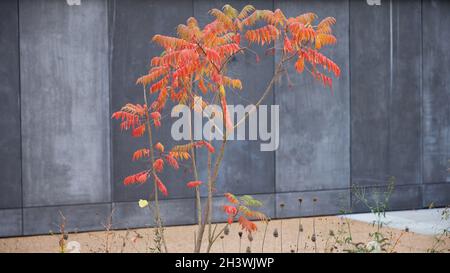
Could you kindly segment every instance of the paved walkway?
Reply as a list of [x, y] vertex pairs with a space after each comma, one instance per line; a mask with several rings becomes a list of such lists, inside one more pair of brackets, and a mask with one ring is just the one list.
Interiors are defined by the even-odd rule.
[[[404, 229], [408, 228], [410, 231], [426, 235], [433, 235], [441, 233], [445, 229], [450, 229], [450, 219], [444, 220], [442, 215], [445, 209], [423, 209], [421, 210], [393, 211], [386, 213], [386, 217], [382, 219], [384, 224], [390, 227], [400, 229]], [[376, 216], [371, 213], [362, 213], [360, 214], [353, 214], [345, 215], [346, 218], [369, 223], [376, 221]]]

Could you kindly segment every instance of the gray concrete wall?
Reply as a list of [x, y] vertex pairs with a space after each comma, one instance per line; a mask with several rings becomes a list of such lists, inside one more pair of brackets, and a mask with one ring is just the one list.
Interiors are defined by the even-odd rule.
[[[151, 184], [124, 187], [122, 179], [144, 167], [130, 161], [133, 151], [145, 145], [145, 139], [136, 139], [120, 132], [119, 124], [110, 120], [111, 113], [127, 102], [142, 103], [142, 90], [135, 83], [135, 79], [147, 71], [150, 58], [161, 51], [149, 41], [155, 33], [173, 35], [178, 24], [194, 15], [202, 25], [209, 19], [208, 10], [229, 3], [238, 8], [250, 3], [261, 9], [281, 8], [288, 16], [312, 10], [320, 16], [336, 16], [335, 32], [339, 43], [324, 52], [341, 66], [342, 75], [331, 92], [306, 75], [297, 75], [291, 70], [292, 87], [284, 81], [275, 86], [273, 92], [264, 103], [280, 105], [280, 146], [276, 152], [260, 152], [260, 141], [233, 141], [228, 146], [216, 189], [214, 206], [219, 209], [224, 202], [223, 193], [251, 194], [263, 201], [265, 212], [271, 217], [287, 217], [334, 214], [344, 211], [368, 211], [350, 190], [355, 186], [364, 186], [369, 200], [386, 190], [389, 176], [396, 176], [396, 186], [389, 204], [390, 209], [410, 209], [450, 204], [450, 175], [448, 171], [450, 155], [450, 58], [448, 41], [450, 37], [450, 3], [445, 1], [381, 1], [381, 6], [369, 6], [365, 0], [324, 1], [302, 0], [269, 1], [143, 0], [81, 0], [81, 5], [69, 5], [63, 0], [9, 0], [0, 2], [0, 103], [2, 111], [0, 120], [0, 237], [58, 232], [61, 211], [67, 218], [67, 230], [101, 230], [112, 214], [113, 229], [149, 226], [153, 223], [149, 211], [140, 209], [135, 202], [151, 193]], [[192, 178], [192, 170], [183, 166], [178, 172], [168, 172], [162, 177], [171, 193], [160, 202], [165, 224], [172, 225], [196, 223], [194, 192], [186, 189], [185, 182]], [[239, 97], [230, 98], [228, 103], [249, 103], [257, 100], [271, 76], [279, 56], [264, 56], [264, 50], [255, 48], [263, 58], [256, 64], [253, 56], [239, 56], [231, 65], [229, 72], [243, 79], [244, 88]], [[170, 125], [157, 130], [156, 136], [168, 147], [176, 143], [170, 138]], [[200, 164], [205, 163], [207, 156], [200, 151], [197, 155]], [[213, 214], [214, 221], [224, 221], [224, 214]], [[200, 169], [200, 177], [207, 174]], [[298, 198], [303, 200], [301, 209]]]
[[2, 118], [0, 118], [0, 160], [1, 164], [0, 177], [0, 236], [6, 236], [22, 234], [22, 194], [21, 147], [21, 131], [20, 108], [19, 51], [19, 35], [18, 5], [17, 1], [1, 1], [0, 6], [0, 47], [0, 108], [2, 112]]

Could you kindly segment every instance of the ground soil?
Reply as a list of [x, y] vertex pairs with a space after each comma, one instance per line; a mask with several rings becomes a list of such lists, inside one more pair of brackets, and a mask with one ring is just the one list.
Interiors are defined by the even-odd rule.
[[[212, 252], [297, 252], [343, 252], [354, 249], [354, 245], [342, 243], [350, 234], [354, 243], [367, 243], [372, 240], [369, 235], [377, 229], [371, 224], [355, 221], [333, 216], [334, 217], [316, 217], [297, 219], [272, 220], [267, 226], [266, 239], [263, 239], [267, 225], [262, 222], [258, 222], [258, 231], [254, 233], [252, 242], [250, 242], [245, 232], [240, 240], [239, 233], [240, 229], [236, 223], [231, 226], [229, 234], [218, 238], [212, 248]], [[77, 233], [70, 233], [66, 242], [72, 247], [71, 240], [79, 243], [81, 252], [150, 252], [154, 245], [152, 228], [146, 229], [139, 229]], [[382, 232], [387, 239], [386, 252], [426, 252], [432, 249], [450, 252], [450, 237], [445, 237], [440, 243], [436, 244], [436, 236], [430, 236], [418, 234], [403, 230], [388, 228], [383, 228]], [[50, 235], [0, 239], [0, 252], [59, 252], [59, 243], [61, 235]], [[169, 252], [193, 252], [194, 234], [197, 226], [185, 226], [165, 227], [165, 233]], [[316, 229], [316, 239], [314, 243], [312, 237], [314, 225]], [[273, 235], [275, 228], [278, 232], [278, 238]], [[299, 222], [304, 230], [299, 233]], [[219, 224], [217, 230], [221, 229], [224, 224]], [[261, 248], [264, 240], [264, 250]], [[299, 241], [297, 249], [297, 237]]]

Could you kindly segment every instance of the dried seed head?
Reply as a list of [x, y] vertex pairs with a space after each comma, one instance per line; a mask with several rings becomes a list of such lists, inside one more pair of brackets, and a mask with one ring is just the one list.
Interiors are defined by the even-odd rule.
[[298, 201], [300, 203], [302, 203], [303, 199], [302, 201], [302, 198], [299, 198]]
[[299, 224], [299, 232], [303, 232], [304, 228], [303, 230], [303, 225], [301, 224]]
[[313, 202], [317, 202], [318, 201], [317, 197], [314, 197], [313, 200]]
[[64, 240], [68, 240], [68, 236], [69, 238], [68, 234], [64, 234], [63, 237]]
[[246, 253], [251, 253], [251, 250], [250, 246], [247, 246], [246, 251]]
[[230, 231], [228, 224], [224, 229], [224, 233], [225, 235], [229, 235]]
[[285, 204], [284, 203], [280, 203], [280, 207], [283, 208], [284, 208]]
[[291, 253], [295, 253], [295, 250], [293, 249], [290, 250]]
[[409, 232], [409, 228], [407, 227], [405, 227], [405, 232]]
[[241, 239], [243, 234], [241, 231], [240, 232], [239, 230], [238, 234]]
[[334, 231], [332, 230], [329, 231], [329, 236], [334, 237]]
[[275, 228], [273, 232], [273, 237], [277, 238], [279, 234], [277, 229]]
[[248, 235], [248, 239], [251, 243], [253, 241], [253, 237], [251, 233], [249, 233]]
[[221, 234], [220, 239], [224, 239], [224, 236], [222, 235]]
[[65, 244], [64, 239], [60, 239], [59, 242], [59, 246], [62, 248]]
[[311, 241], [314, 242], [316, 241], [316, 236], [314, 233], [311, 237]]

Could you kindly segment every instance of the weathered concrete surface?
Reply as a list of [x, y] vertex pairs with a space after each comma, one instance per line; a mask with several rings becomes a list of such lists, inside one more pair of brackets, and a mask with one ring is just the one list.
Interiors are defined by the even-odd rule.
[[[450, 99], [450, 68], [448, 64], [450, 63], [449, 43], [450, 35], [450, 18], [449, 14], [450, 10], [450, 2], [446, 1], [423, 1], [423, 117], [424, 139], [423, 150], [424, 148], [424, 183], [450, 183], [450, 172], [447, 170], [450, 166]], [[447, 202], [450, 202], [450, 196], [447, 196]]]
[[292, 63], [289, 72], [293, 87], [289, 87], [285, 79], [275, 89], [276, 104], [280, 104], [280, 146], [276, 153], [276, 191], [281, 192], [330, 189], [348, 188], [350, 179], [350, 137], [349, 78], [349, 41], [348, 30], [349, 14], [347, 1], [282, 1], [276, 3], [275, 7], [283, 10], [288, 17], [312, 11], [321, 19], [327, 16], [333, 16], [338, 20], [333, 29], [338, 41], [335, 46], [323, 50], [324, 54], [334, 60], [341, 67], [341, 79], [335, 80], [332, 92], [307, 74], [297, 75]]
[[350, 211], [350, 190], [346, 189], [346, 190], [315, 191], [301, 192], [276, 193], [276, 218], [305, 216], [339, 214], [345, 211]]
[[[442, 215], [445, 209], [428, 209], [424, 210], [409, 210], [403, 211], [387, 212], [385, 216], [381, 218], [383, 225], [401, 230], [408, 228], [409, 231], [416, 233], [427, 235], [437, 235], [442, 234], [443, 231], [448, 228], [448, 222], [442, 220]], [[359, 214], [345, 215], [345, 217], [350, 219], [369, 223], [371, 224], [379, 220], [373, 213], [365, 213], [363, 214]]]
[[21, 151], [20, 128], [20, 104], [19, 61], [18, 18], [17, 1], [0, 1], [0, 61], [0, 108], [2, 112], [0, 120], [0, 160], [1, 164], [0, 171], [0, 208], [20, 208], [22, 203], [21, 182]]
[[106, 1], [83, 1], [80, 6], [70, 6], [64, 1], [25, 1], [20, 1], [20, 26], [22, 129], [24, 206], [37, 206], [84, 203], [110, 202], [109, 145], [109, 110], [107, 8]]
[[29, 208], [24, 208], [23, 215], [23, 222], [24, 226], [23, 235], [42, 234], [59, 233], [61, 224], [64, 223], [62, 216], [66, 218], [65, 225], [65, 232], [73, 232], [93, 230], [105, 230], [111, 221], [110, 219], [112, 210], [111, 209], [111, 204], [106, 203], [104, 204], [78, 205], [68, 206], [43, 207]]
[[445, 207], [449, 205], [450, 203], [450, 183], [441, 183], [437, 184], [427, 184], [423, 186], [423, 195], [422, 206], [425, 207]]
[[380, 6], [369, 6], [363, 1], [350, 1], [350, 10], [351, 94], [352, 122], [352, 183], [360, 185], [371, 185], [386, 184], [388, 176], [396, 176], [396, 184], [415, 184], [421, 182], [421, 55], [421, 47], [420, 20], [421, 8], [420, 1], [393, 1], [392, 6], [387, 3]]
[[422, 168], [421, 164], [422, 142], [421, 102], [422, 98], [421, 79], [422, 75], [421, 44], [422, 35], [420, 31], [421, 25], [421, 0], [408, 1], [394, 0], [392, 6], [393, 19], [392, 22], [392, 51], [393, 55], [392, 62], [392, 89], [390, 93], [390, 97], [389, 108], [390, 106], [389, 119], [390, 132], [389, 141], [389, 165], [388, 174], [395, 176], [397, 185], [404, 184], [420, 184], [422, 181]]
[[[133, 202], [128, 202], [114, 203], [113, 206], [114, 210], [113, 217], [113, 228], [118, 229], [140, 227], [146, 227], [155, 226], [154, 215], [149, 207], [141, 208], [138, 205], [138, 201]], [[170, 200], [164, 200], [160, 201], [160, 205], [162, 220], [164, 225], [180, 225], [196, 223], [195, 211], [196, 213], [195, 204], [195, 199], [174, 199]]]
[[[142, 87], [135, 84], [137, 78], [148, 72], [150, 59], [161, 54], [162, 49], [150, 41], [155, 34], [176, 35], [176, 26], [192, 16], [192, 1], [178, 1], [115, 1], [110, 14], [111, 37], [112, 47], [111, 98], [112, 111], [116, 111], [128, 102], [144, 104], [143, 99]], [[146, 137], [137, 139], [132, 137], [129, 132], [121, 132], [119, 123], [112, 120], [113, 188], [113, 198], [114, 202], [125, 201], [134, 201], [147, 198], [154, 186], [148, 183], [140, 186], [123, 186], [123, 179], [127, 176], [149, 168], [147, 163], [131, 162], [133, 152], [138, 149], [148, 147], [148, 141]], [[170, 170], [166, 165], [167, 169], [160, 177], [167, 187], [169, 194], [169, 198], [193, 197], [193, 191], [187, 190], [185, 185], [187, 181], [191, 180], [191, 170], [182, 168], [177, 171]], [[168, 149], [175, 143], [170, 135], [171, 121], [170, 114], [171, 106], [169, 102], [162, 114], [163, 126], [154, 131], [154, 141], [161, 141]], [[149, 99], [150, 103], [156, 98], [152, 95]]]
[[[216, 195], [221, 195], [225, 192], [232, 192], [236, 194], [246, 194], [250, 193], [254, 194], [273, 193], [275, 185], [274, 156], [274, 152], [264, 151], [260, 151], [260, 144], [263, 142], [259, 140], [231, 140], [227, 144], [216, 187]], [[266, 56], [265, 49], [258, 46], [251, 47], [260, 57], [261, 62], [257, 63], [254, 53], [247, 52], [243, 55], [237, 56], [229, 65], [229, 73], [231, 77], [242, 79], [243, 90], [227, 90], [227, 101], [229, 105], [241, 105], [245, 106], [256, 103], [261, 97], [273, 74], [274, 69], [273, 65], [274, 61], [273, 56]], [[222, 8], [225, 4], [229, 4], [239, 10], [248, 4], [252, 4], [258, 9], [272, 9], [273, 5], [271, 1], [214, 1], [194, 0], [194, 15], [202, 26], [212, 21], [215, 18], [207, 14], [209, 10], [215, 8]], [[206, 153], [199, 152], [199, 166], [201, 166], [199, 174], [203, 180], [207, 181], [207, 172], [205, 167], [207, 163]], [[274, 101], [274, 95], [271, 93], [262, 104], [268, 105], [272, 105]], [[213, 141], [217, 151], [220, 150], [221, 141]], [[246, 131], [248, 134], [248, 124]], [[236, 115], [233, 119], [237, 120]], [[270, 122], [270, 115], [268, 119]]]
[[[370, 207], [375, 208], [378, 203], [380, 206], [387, 205], [386, 210], [402, 210], [414, 208], [422, 208], [422, 191], [420, 185], [397, 185], [390, 195], [388, 195], [389, 192], [388, 187], [383, 186], [375, 187], [358, 187], [358, 190], [352, 189], [351, 212], [370, 212]], [[386, 203], [386, 196], [389, 196], [389, 197]]]
[[17, 236], [22, 235], [22, 209], [4, 209], [0, 210], [0, 237]]

